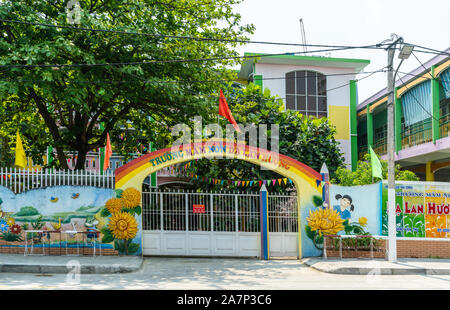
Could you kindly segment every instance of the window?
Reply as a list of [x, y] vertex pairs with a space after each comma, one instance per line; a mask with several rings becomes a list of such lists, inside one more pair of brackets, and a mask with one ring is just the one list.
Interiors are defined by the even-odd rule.
[[286, 108], [289, 109], [298, 111], [305, 115], [319, 118], [323, 117], [327, 117], [327, 105], [326, 82], [326, 76], [320, 73], [311, 71], [294, 71], [286, 74]]

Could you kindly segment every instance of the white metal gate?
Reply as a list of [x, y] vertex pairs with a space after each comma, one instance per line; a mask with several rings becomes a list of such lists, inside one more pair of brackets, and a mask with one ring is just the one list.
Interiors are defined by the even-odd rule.
[[[259, 193], [238, 193], [234, 192], [200, 193], [189, 191], [159, 191], [152, 189], [143, 193], [142, 201], [143, 209], [143, 247], [144, 255], [204, 256], [227, 256], [260, 257], [260, 218]], [[298, 251], [297, 232], [297, 214], [296, 195], [269, 195], [269, 244], [271, 256], [297, 256]]]

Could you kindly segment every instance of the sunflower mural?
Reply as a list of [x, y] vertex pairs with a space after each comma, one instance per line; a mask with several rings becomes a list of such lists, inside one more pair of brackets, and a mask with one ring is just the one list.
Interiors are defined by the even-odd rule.
[[353, 222], [350, 222], [350, 218], [342, 216], [342, 212], [340, 212], [334, 208], [331, 208], [323, 204], [322, 198], [318, 196], [313, 196], [313, 203], [315, 207], [315, 210], [310, 210], [307, 219], [307, 224], [305, 227], [306, 235], [312, 240], [315, 247], [321, 251], [323, 248], [323, 239], [324, 235], [337, 235], [341, 233], [345, 235], [370, 235], [370, 233], [365, 231], [368, 221], [367, 217], [359, 217], [357, 221]]
[[114, 249], [121, 254], [129, 255], [136, 254], [140, 248], [140, 243], [133, 242], [139, 232], [138, 223], [136, 217], [141, 215], [142, 210], [140, 205], [141, 203], [141, 195], [140, 191], [134, 188], [128, 188], [124, 190], [116, 190], [116, 196], [108, 200], [99, 215], [104, 219], [105, 226], [101, 230], [103, 235], [102, 242], [105, 243], [114, 243]]

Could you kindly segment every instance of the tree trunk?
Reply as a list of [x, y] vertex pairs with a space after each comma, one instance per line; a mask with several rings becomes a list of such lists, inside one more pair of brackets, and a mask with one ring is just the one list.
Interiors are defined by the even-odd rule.
[[55, 147], [57, 152], [57, 156], [59, 163], [61, 169], [63, 169], [67, 170], [68, 168], [67, 159], [66, 161], [66, 156], [62, 147], [57, 147], [59, 146]]
[[84, 170], [85, 168], [85, 163], [87, 155], [87, 152], [84, 148], [80, 150], [76, 150], [78, 151], [76, 164], [75, 169], [76, 170]]

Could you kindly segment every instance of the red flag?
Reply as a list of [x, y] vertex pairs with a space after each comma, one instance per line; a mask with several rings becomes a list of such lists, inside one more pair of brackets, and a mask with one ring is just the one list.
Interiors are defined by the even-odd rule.
[[237, 124], [233, 116], [232, 115], [227, 103], [224, 95], [222, 91], [223, 90], [220, 90], [219, 107], [219, 115], [220, 115], [228, 119], [228, 120], [233, 126], [237, 132], [240, 132], [239, 126]]
[[112, 150], [110, 140], [109, 133], [107, 133], [107, 141], [105, 150], [104, 165], [103, 170], [106, 171], [109, 166], [109, 162], [110, 158], [112, 155]]

